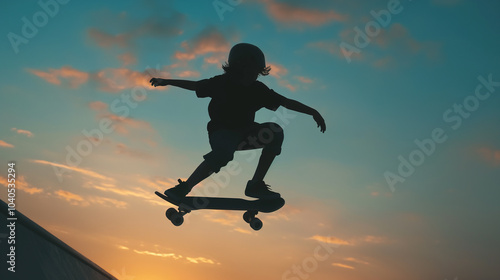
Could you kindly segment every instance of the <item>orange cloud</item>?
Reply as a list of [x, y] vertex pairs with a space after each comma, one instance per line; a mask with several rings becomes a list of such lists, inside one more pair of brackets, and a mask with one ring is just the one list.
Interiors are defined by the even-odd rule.
[[19, 129], [15, 128], [11, 128], [11, 130], [17, 132], [15, 133], [26, 135], [28, 137], [33, 137], [34, 135], [33, 133], [27, 130]]
[[129, 134], [131, 128], [134, 129], [141, 129], [150, 132], [154, 131], [152, 127], [148, 122], [120, 116], [112, 114], [108, 113], [110, 114], [105, 114], [100, 117], [105, 118], [106, 118], [110, 119], [113, 123], [115, 131], [120, 134], [125, 135]]
[[88, 198], [90, 199], [87, 200], [92, 203], [115, 208], [126, 208], [127, 204], [126, 202], [120, 201], [115, 199], [102, 197], [94, 197], [96, 196]]
[[268, 63], [268, 67], [269, 65], [271, 68], [271, 70], [269, 74], [274, 77], [279, 79], [280, 78], [283, 76], [288, 74], [288, 69], [281, 65], [273, 63]]
[[[106, 92], [118, 92], [127, 89], [133, 88], [137, 86], [141, 86], [148, 89], [155, 89], [149, 84], [149, 80], [153, 77], [149, 73], [136, 71], [125, 68], [107, 68], [97, 72], [93, 75], [93, 79], [99, 84], [99, 89]], [[161, 87], [159, 89], [166, 89]]]
[[199, 264], [197, 263], [214, 264], [221, 264], [213, 260], [207, 258], [201, 257], [194, 258], [190, 257], [186, 257], [186, 260], [192, 263]]
[[104, 48], [110, 48], [116, 46], [121, 47], [125, 47], [129, 45], [130, 43], [131, 38], [131, 34], [126, 34], [122, 33], [122, 34], [113, 35], [95, 28], [91, 28], [87, 30], [87, 35], [101, 47]]
[[500, 150], [491, 149], [491, 148], [484, 147], [477, 150], [477, 152], [481, 158], [485, 161], [494, 165], [500, 165]]
[[383, 49], [385, 49], [389, 47], [404, 51], [408, 53], [414, 54], [420, 52], [425, 54], [429, 58], [436, 58], [439, 54], [439, 45], [435, 43], [431, 42], [420, 42], [412, 37], [409, 31], [406, 27], [399, 23], [394, 23], [387, 29], [381, 29], [380, 34], [373, 38], [373, 42], [377, 45]]
[[350, 262], [359, 263], [357, 264], [362, 264], [369, 265], [369, 263], [352, 257], [348, 257], [343, 259]]
[[67, 191], [61, 190], [55, 192], [58, 198], [68, 201], [71, 204], [75, 205], [79, 205], [86, 206], [90, 204], [84, 200], [81, 196]]
[[[24, 176], [20, 176], [16, 178], [15, 185], [17, 190], [20, 190], [28, 193], [31, 194], [41, 193], [44, 189], [33, 187], [31, 187], [27, 181], [26, 181]], [[7, 187], [9, 183], [6, 177], [0, 176], [0, 184], [6, 187]]]
[[199, 77], [200, 75], [201, 74], [197, 71], [194, 71], [187, 70], [180, 72], [175, 75], [182, 78]]
[[312, 83], [313, 81], [312, 79], [302, 76], [298, 76], [296, 77], [300, 82], [305, 83]]
[[118, 59], [122, 62], [123, 66], [131, 65], [132, 64], [136, 64], [137, 62], [137, 57], [133, 54], [130, 52], [126, 53], [124, 53], [118, 56]]
[[76, 88], [83, 84], [87, 82], [89, 78], [89, 74], [85, 72], [75, 69], [70, 66], [64, 66], [59, 69], [50, 69], [46, 72], [34, 69], [27, 69], [28, 71], [37, 76], [52, 84], [58, 85], [62, 85], [63, 83], [67, 83], [70, 88]]
[[343, 268], [352, 269], [352, 270], [356, 268], [353, 267], [345, 264], [339, 263], [332, 263], [332, 266], [335, 266]]
[[95, 101], [90, 103], [89, 104], [89, 108], [96, 111], [102, 111], [107, 110], [108, 106], [108, 104], [101, 101]]
[[205, 29], [196, 36], [193, 40], [189, 41], [185, 41], [180, 45], [186, 50], [182, 52], [180, 50], [174, 54], [174, 57], [179, 60], [192, 60], [201, 55], [204, 55], [212, 53], [223, 53], [227, 54], [229, 51], [231, 46], [225, 35], [213, 27], [210, 27]]
[[[308, 47], [321, 50], [326, 52], [339, 58], [340, 58], [344, 59], [344, 55], [341, 50], [340, 47], [340, 43], [335, 42], [331, 41], [315, 41], [317, 42], [312, 42], [307, 45]], [[354, 60], [359, 60], [363, 58], [362, 53], [363, 52], [357, 53], [353, 52], [350, 58]], [[346, 34], [350, 34], [349, 32], [345, 31], [342, 33]], [[343, 35], [346, 36], [348, 35]]]
[[308, 238], [310, 239], [325, 243], [333, 244], [338, 245], [352, 245], [354, 244], [350, 242], [336, 237], [330, 236], [325, 236], [315, 235], [315, 236]]
[[155, 70], [149, 69], [143, 72], [136, 71], [125, 68], [106, 68], [94, 73], [81, 71], [68, 66], [65, 66], [60, 69], [50, 69], [46, 72], [34, 69], [28, 69], [29, 72], [39, 77], [52, 84], [61, 85], [68, 83], [70, 88], [77, 88], [81, 85], [89, 81], [93, 81], [96, 82], [100, 90], [107, 92], [115, 93], [127, 89], [131, 89], [137, 86], [143, 87], [147, 89], [164, 90], [167, 88], [161, 87], [154, 88], [149, 84], [149, 80], [155, 75], [161, 75], [165, 77], [170, 77], [169, 73], [160, 72]]
[[96, 189], [104, 192], [108, 192], [116, 194], [123, 196], [129, 196], [141, 198], [149, 200], [152, 198], [151, 192], [143, 190], [143, 189], [138, 187], [132, 190], [128, 190], [123, 188], [117, 188], [115, 185], [111, 184], [96, 184], [92, 182], [87, 182], [85, 186], [88, 187]]
[[14, 145], [8, 143], [2, 140], [0, 140], [0, 147], [14, 148]]
[[73, 171], [95, 178], [104, 180], [113, 181], [113, 179], [105, 176], [93, 171], [77, 167], [74, 167], [62, 164], [47, 161], [43, 160], [31, 160], [31, 162], [47, 165], [50, 165], [56, 167], [67, 169]]
[[304, 7], [300, 7], [292, 4], [280, 2], [276, 2], [273, 0], [263, 0], [264, 5], [267, 12], [271, 18], [279, 22], [291, 25], [296, 24], [303, 24], [311, 26], [320, 26], [328, 23], [334, 21], [345, 21], [348, 16], [340, 14], [334, 10], [322, 11], [324, 10], [309, 9]]

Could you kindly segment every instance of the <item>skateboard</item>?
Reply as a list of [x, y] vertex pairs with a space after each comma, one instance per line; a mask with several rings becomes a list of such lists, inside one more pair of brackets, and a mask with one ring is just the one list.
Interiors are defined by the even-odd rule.
[[284, 199], [280, 198], [264, 200], [266, 199], [248, 200], [237, 198], [203, 197], [188, 196], [179, 201], [173, 199], [157, 191], [156, 190], [155, 194], [166, 201], [179, 207], [177, 211], [175, 208], [169, 208], [165, 213], [167, 218], [176, 226], [180, 226], [184, 221], [183, 216], [189, 213], [193, 210], [207, 209], [216, 210], [229, 210], [244, 211], [243, 218], [245, 222], [249, 223], [251, 228], [257, 231], [261, 229], [263, 225], [262, 221], [259, 218], [255, 217], [259, 212], [268, 213], [273, 212], [281, 208], [285, 203]]

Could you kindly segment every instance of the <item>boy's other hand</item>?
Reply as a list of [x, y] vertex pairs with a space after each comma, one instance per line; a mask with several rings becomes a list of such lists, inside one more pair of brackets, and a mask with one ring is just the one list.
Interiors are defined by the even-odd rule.
[[320, 130], [323, 134], [326, 130], [326, 126], [325, 122], [323, 118], [320, 114], [319, 112], [315, 111], [315, 114], [314, 112], [313, 117], [316, 122], [318, 127], [320, 127]]
[[160, 78], [152, 78], [150, 81], [151, 85], [155, 87], [160, 86], [166, 86], [168, 84], [167, 81], [167, 80]]

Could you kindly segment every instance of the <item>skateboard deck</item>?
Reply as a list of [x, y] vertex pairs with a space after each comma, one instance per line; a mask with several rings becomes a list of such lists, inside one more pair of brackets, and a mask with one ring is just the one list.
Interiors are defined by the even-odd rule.
[[171, 198], [157, 191], [156, 190], [155, 194], [171, 204], [178, 206], [178, 210], [170, 207], [166, 212], [166, 216], [174, 225], [179, 226], [183, 223], [183, 216], [194, 210], [206, 209], [217, 210], [227, 210], [246, 211], [243, 216], [243, 219], [255, 230], [259, 230], [263, 225], [261, 220], [255, 217], [260, 212], [268, 213], [276, 211], [282, 207], [285, 203], [284, 199], [281, 198], [265, 200], [263, 199], [249, 200], [238, 198], [205, 197], [188, 196], [179, 201]]

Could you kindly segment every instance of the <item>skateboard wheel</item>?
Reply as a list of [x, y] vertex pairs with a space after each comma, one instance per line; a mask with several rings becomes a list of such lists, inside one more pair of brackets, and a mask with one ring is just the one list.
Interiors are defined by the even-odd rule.
[[166, 212], [166, 215], [167, 219], [171, 220], [172, 216], [177, 213], [177, 210], [173, 208], [169, 208]]
[[173, 225], [178, 226], [182, 225], [182, 224], [184, 221], [184, 219], [182, 215], [178, 213], [174, 213], [171, 218], [171, 223], [172, 221]]
[[250, 223], [251, 221], [255, 216], [256, 215], [253, 215], [249, 212], [248, 211], [243, 214], [243, 218], [245, 222]]
[[258, 218], [253, 218], [250, 222], [250, 224], [251, 228], [257, 231], [261, 229], [263, 225], [262, 221]]

